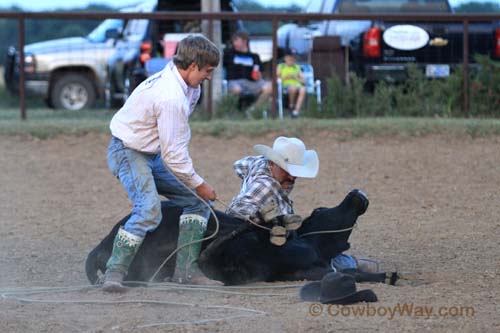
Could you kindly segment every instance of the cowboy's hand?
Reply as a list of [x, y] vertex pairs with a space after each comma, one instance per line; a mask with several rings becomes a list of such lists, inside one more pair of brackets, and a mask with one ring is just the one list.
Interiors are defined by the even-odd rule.
[[216, 198], [216, 194], [214, 190], [210, 185], [205, 182], [202, 183], [202, 184], [195, 188], [196, 192], [199, 196], [205, 200], [207, 200], [214, 201]]
[[258, 210], [257, 215], [264, 223], [270, 222], [271, 221], [279, 215], [281, 214], [281, 213], [277, 204], [275, 201], [270, 201], [272, 202], [268, 203], [262, 207]]

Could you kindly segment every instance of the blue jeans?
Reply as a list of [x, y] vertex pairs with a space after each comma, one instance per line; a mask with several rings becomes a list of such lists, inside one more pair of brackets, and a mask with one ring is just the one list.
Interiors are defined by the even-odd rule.
[[139, 237], [145, 237], [146, 233], [155, 229], [160, 223], [162, 218], [160, 194], [166, 197], [169, 205], [183, 208], [183, 214], [196, 214], [208, 220], [210, 213], [209, 208], [200, 200], [196, 197], [165, 168], [160, 154], [149, 154], [136, 151], [125, 147], [120, 139], [112, 137], [109, 145], [107, 158], [109, 168], [122, 184], [134, 206], [130, 217], [124, 226], [125, 230]]

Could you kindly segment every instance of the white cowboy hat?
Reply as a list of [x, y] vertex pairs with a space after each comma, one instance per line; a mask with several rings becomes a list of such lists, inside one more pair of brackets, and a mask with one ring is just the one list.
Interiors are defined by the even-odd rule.
[[305, 144], [300, 139], [284, 137], [279, 137], [274, 141], [273, 148], [260, 144], [254, 146], [254, 150], [258, 153], [264, 156], [279, 166], [291, 175], [295, 177], [313, 178], [317, 176], [319, 165], [319, 160], [316, 151], [312, 150], [306, 150]]

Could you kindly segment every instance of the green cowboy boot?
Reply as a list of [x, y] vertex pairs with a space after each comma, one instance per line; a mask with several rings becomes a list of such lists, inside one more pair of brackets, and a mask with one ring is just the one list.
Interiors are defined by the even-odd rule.
[[[223, 283], [207, 278], [200, 269], [197, 262], [201, 250], [202, 242], [200, 241], [204, 236], [207, 225], [207, 220], [199, 215], [193, 214], [184, 214], [180, 216], [179, 233], [177, 247], [181, 249], [177, 253], [175, 271], [172, 280], [179, 283], [205, 285], [223, 285]], [[193, 243], [189, 245], [185, 244]]]
[[128, 271], [128, 269], [144, 238], [132, 234], [126, 231], [121, 226], [115, 237], [114, 241], [112, 254], [106, 265], [105, 279], [101, 289], [106, 292], [125, 292], [127, 288], [121, 284]]

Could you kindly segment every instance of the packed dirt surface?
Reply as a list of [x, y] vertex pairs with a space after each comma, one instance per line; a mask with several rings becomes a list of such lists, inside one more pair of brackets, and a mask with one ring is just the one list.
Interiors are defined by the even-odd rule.
[[[0, 254], [0, 332], [163, 332], [167, 331], [278, 332], [373, 331], [500, 332], [500, 245], [500, 137], [479, 138], [438, 136], [416, 137], [384, 137], [341, 139], [329, 132], [303, 134], [306, 145], [317, 150], [320, 158], [320, 175], [314, 180], [298, 180], [293, 195], [298, 213], [307, 215], [318, 206], [336, 206], [352, 188], [361, 188], [369, 197], [370, 205], [365, 215], [361, 216], [351, 238], [351, 254], [367, 257], [380, 261], [384, 270], [401, 272], [405, 278], [395, 286], [384, 284], [357, 284], [358, 289], [373, 289], [379, 298], [378, 303], [364, 303], [343, 307], [303, 303], [298, 297], [298, 286], [305, 281], [253, 284], [244, 288], [225, 288], [221, 290], [197, 290], [160, 285], [153, 288], [136, 288], [123, 295], [107, 295], [95, 288], [90, 288], [84, 272], [84, 262], [88, 253], [132, 207], [120, 184], [107, 169], [106, 156], [108, 135], [67, 136], [44, 140], [21, 137], [0, 137], [0, 144]], [[191, 145], [191, 154], [198, 171], [215, 188], [220, 199], [228, 203], [240, 184], [232, 169], [232, 162], [251, 153], [255, 143], [272, 144], [275, 135], [226, 139], [194, 135]]]

